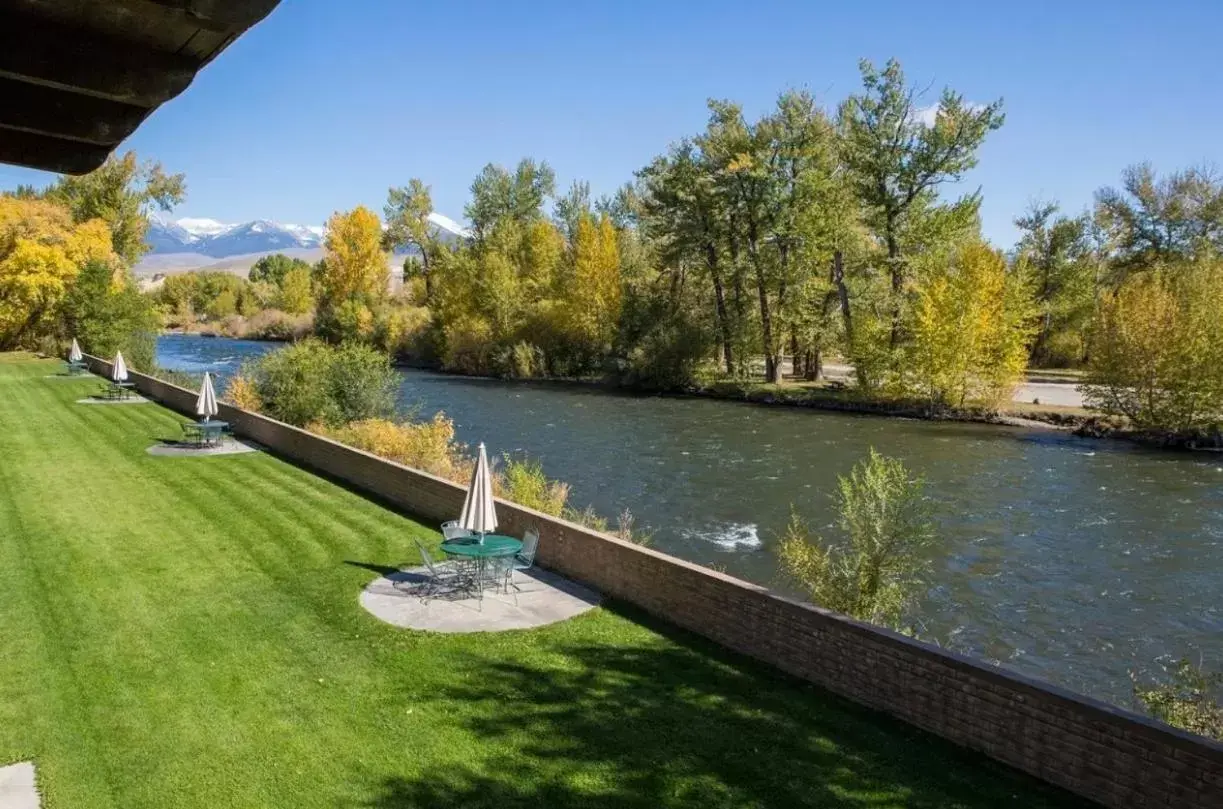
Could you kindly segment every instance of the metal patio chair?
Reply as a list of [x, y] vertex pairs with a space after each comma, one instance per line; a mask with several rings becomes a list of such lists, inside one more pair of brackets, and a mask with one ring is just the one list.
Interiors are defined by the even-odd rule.
[[427, 603], [431, 598], [460, 588], [462, 576], [452, 561], [435, 561], [428, 550], [419, 540], [415, 540], [423, 564], [427, 571], [427, 579], [422, 587], [417, 588], [421, 595], [423, 603]]

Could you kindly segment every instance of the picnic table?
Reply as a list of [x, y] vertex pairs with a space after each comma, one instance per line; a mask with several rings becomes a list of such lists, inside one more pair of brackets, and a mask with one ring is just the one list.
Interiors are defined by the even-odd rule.
[[210, 420], [204, 421], [185, 423], [182, 427], [185, 438], [196, 446], [201, 448], [221, 446], [224, 440], [224, 435], [229, 429], [229, 423], [224, 421]]
[[75, 376], [86, 372], [87, 368], [87, 364], [82, 360], [75, 361], [67, 360], [65, 362], [68, 374]]

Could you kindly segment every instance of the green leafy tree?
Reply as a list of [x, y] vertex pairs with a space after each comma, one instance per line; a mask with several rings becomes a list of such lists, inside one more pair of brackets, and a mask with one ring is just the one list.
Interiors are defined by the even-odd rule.
[[890, 60], [881, 72], [867, 59], [860, 63], [864, 92], [849, 97], [840, 107], [839, 119], [843, 137], [843, 160], [851, 173], [869, 225], [885, 247], [892, 297], [890, 340], [893, 347], [901, 341], [902, 297], [909, 274], [907, 237], [920, 230], [916, 215], [935, 209], [939, 185], [960, 180], [977, 162], [977, 153], [989, 132], [998, 129], [1004, 121], [1001, 100], [981, 106], [967, 102], [963, 96], [945, 87], [933, 115], [933, 124], [923, 118], [927, 111], [919, 108], [919, 89], [908, 84], [898, 61]]
[[723, 195], [716, 188], [715, 169], [695, 141], [685, 139], [638, 173], [643, 186], [641, 201], [641, 220], [643, 233], [654, 243], [660, 261], [673, 266], [692, 266], [707, 276], [713, 291], [714, 317], [720, 341], [723, 366], [728, 375], [735, 376], [738, 370], [735, 347], [738, 333], [743, 329], [739, 310], [732, 308], [729, 289], [734, 268], [728, 255], [731, 224]]
[[[384, 216], [387, 227], [384, 237], [384, 246], [389, 250], [416, 249], [418, 256], [411, 257], [419, 262], [418, 274], [424, 281], [426, 304], [432, 299], [433, 289], [431, 270], [431, 258], [438, 248], [435, 236], [435, 229], [429, 219], [433, 209], [429, 187], [417, 178], [412, 178], [406, 187], [388, 189], [388, 201], [384, 207]], [[405, 279], [409, 267], [405, 261]]]
[[280, 286], [279, 307], [284, 311], [291, 314], [300, 314], [310, 311], [314, 303], [311, 278], [311, 271], [308, 265], [292, 268], [286, 273]]
[[46, 198], [67, 206], [75, 222], [80, 223], [100, 217], [111, 230], [114, 251], [130, 265], [138, 261], [149, 249], [145, 241], [149, 213], [154, 210], [168, 211], [185, 199], [186, 187], [184, 174], [167, 174], [159, 162], [140, 162], [134, 152], [129, 151], [121, 157], [110, 157], [97, 170], [81, 176], [62, 176], [46, 190]]
[[154, 368], [154, 343], [160, 324], [152, 299], [140, 293], [133, 279], [124, 275], [116, 280], [113, 266], [106, 262], [90, 261], [83, 266], [64, 302], [62, 312], [63, 321], [62, 332], [66, 340], [75, 337], [86, 352], [103, 357], [111, 357], [120, 349], [131, 366], [144, 370]]
[[580, 220], [584, 216], [591, 216], [593, 212], [590, 187], [589, 183], [584, 181], [574, 181], [566, 194], [557, 199], [554, 208], [554, 220], [566, 238], [572, 241], [576, 236]]
[[1087, 333], [1093, 312], [1096, 264], [1089, 241], [1089, 222], [1086, 216], [1074, 217], [1058, 216], [1056, 203], [1035, 203], [1014, 222], [1022, 234], [1016, 249], [1018, 261], [1017, 271], [1031, 277], [1039, 313], [1038, 327], [1031, 351], [1031, 364], [1040, 367], [1077, 364], [1085, 357]]
[[781, 357], [793, 290], [810, 269], [802, 260], [803, 249], [811, 247], [803, 230], [804, 212], [817, 203], [819, 188], [829, 182], [835, 170], [833, 129], [808, 92], [787, 92], [779, 98], [775, 111], [754, 124], [746, 122], [738, 105], [713, 101], [707, 133], [699, 140], [702, 151], [709, 157], [730, 218], [732, 264], [739, 264], [740, 246], [756, 292], [761, 345], [764, 352], [766, 381], [781, 382]]
[[197, 297], [197, 277], [195, 273], [190, 272], [167, 275], [157, 292], [157, 297], [171, 312], [197, 314], [194, 307]]
[[308, 274], [310, 270], [310, 264], [300, 258], [290, 257], [280, 253], [260, 257], [250, 269], [248, 278], [252, 282], [267, 282], [279, 287], [283, 285], [287, 274], [296, 269], [304, 269]]
[[471, 186], [472, 201], [465, 207], [465, 215], [472, 225], [477, 238], [481, 240], [489, 236], [493, 227], [498, 223], [506, 220], [525, 225], [543, 216], [544, 202], [555, 194], [555, 174], [547, 163], [523, 158], [512, 174], [502, 167], [492, 164], [487, 164]]
[[926, 554], [936, 535], [922, 479], [913, 477], [900, 461], [882, 456], [872, 448], [867, 458], [855, 465], [849, 475], [838, 478], [839, 525], [845, 537], [830, 544], [815, 536], [797, 514], [793, 514], [786, 533], [777, 549], [783, 571], [818, 605], [865, 621], [900, 629], [906, 611], [920, 587], [927, 564]]
[[1106, 187], [1096, 193], [1095, 217], [1108, 234], [1113, 250], [1114, 281], [1123, 280], [1128, 274], [1166, 264], [1223, 252], [1223, 179], [1210, 169], [1194, 168], [1159, 177], [1148, 162], [1128, 167], [1122, 174], [1122, 189]]
[[220, 320], [236, 313], [237, 311], [237, 296], [233, 290], [229, 289], [223, 289], [219, 294], [208, 303], [205, 310], [208, 317], [213, 320]]

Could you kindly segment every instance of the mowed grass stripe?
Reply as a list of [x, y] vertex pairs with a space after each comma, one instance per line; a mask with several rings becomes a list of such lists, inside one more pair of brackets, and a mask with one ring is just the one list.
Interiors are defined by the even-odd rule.
[[[40, 772], [40, 780], [68, 778], [67, 795], [89, 796], [95, 806], [114, 806], [108, 772], [93, 765], [103, 749], [100, 731], [89, 717], [88, 684], [93, 668], [83, 664], [77, 654], [78, 616], [56, 596], [66, 589], [55, 565], [40, 564], [40, 556], [49, 546], [46, 511], [28, 508], [22, 477], [31, 456], [41, 455], [52, 482], [62, 481], [62, 466], [57, 468], [54, 453], [31, 453], [33, 446], [22, 438], [46, 433], [43, 421], [24, 422], [20, 416], [31, 412], [58, 413], [59, 398], [29, 380], [29, 368], [44, 369], [45, 365], [17, 366], [24, 374], [3, 374], [6, 384], [0, 388], [0, 523], [4, 540], [0, 549], [0, 582], [0, 630], [5, 652], [0, 657], [0, 691], [7, 710], [18, 709], [0, 725], [0, 761], [31, 757], [47, 764]], [[3, 743], [6, 729], [19, 730], [19, 738], [7, 751]], [[75, 382], [48, 380], [70, 390], [79, 387]], [[50, 749], [63, 750], [63, 755], [46, 756]]]
[[35, 758], [47, 809], [286, 807], [640, 807], [1064, 807], [1075, 803], [1020, 776], [693, 638], [617, 610], [598, 609], [575, 620], [530, 632], [450, 637], [398, 630], [375, 621], [357, 604], [359, 591], [376, 573], [345, 561], [376, 566], [415, 558], [414, 537], [436, 547], [437, 531], [272, 456], [160, 459], [144, 452], [158, 438], [177, 438], [181, 418], [154, 404], [107, 407], [74, 403], [101, 383], [42, 379], [56, 364], [0, 355], [0, 686], [0, 761]]

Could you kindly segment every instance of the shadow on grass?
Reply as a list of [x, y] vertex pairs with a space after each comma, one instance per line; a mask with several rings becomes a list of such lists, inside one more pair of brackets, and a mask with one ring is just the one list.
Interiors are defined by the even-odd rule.
[[[1083, 805], [1065, 793], [1049, 789], [1001, 765], [671, 629], [650, 626], [670, 637], [624, 645], [561, 639], [529, 662], [508, 662], [473, 656], [461, 659], [438, 699], [480, 742], [453, 766], [431, 766], [425, 778], [387, 778], [367, 806], [379, 809], [462, 807], [480, 808], [609, 807], [613, 809], [672, 807], [952, 807], [1065, 807]], [[645, 623], [641, 615], [626, 613], [634, 622]]]
[[349, 560], [344, 560], [344, 564], [355, 567], [371, 571], [378, 574], [383, 577], [387, 577], [400, 572], [400, 567], [364, 562]]

